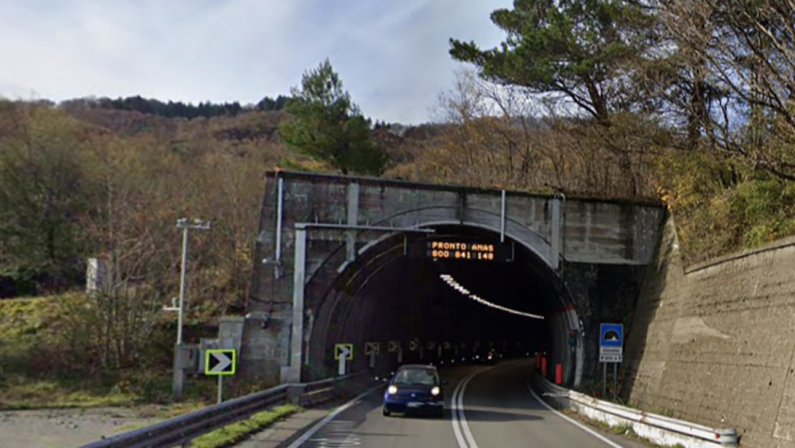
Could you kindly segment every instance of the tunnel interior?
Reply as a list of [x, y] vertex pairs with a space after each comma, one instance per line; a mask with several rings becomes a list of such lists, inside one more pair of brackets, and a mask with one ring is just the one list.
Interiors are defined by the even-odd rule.
[[[437, 226], [432, 234], [401, 234], [384, 239], [361, 253], [359, 259], [344, 269], [326, 300], [329, 317], [326, 325], [317, 329], [311, 340], [324, 346], [317, 354], [329, 370], [334, 370], [333, 346], [338, 343], [351, 343], [359, 350], [351, 367], [357, 369], [371, 368], [362, 350], [366, 342], [381, 342], [381, 352], [377, 358], [377, 368], [392, 369], [400, 362], [425, 362], [436, 363], [469, 362], [491, 346], [505, 358], [533, 356], [535, 352], [545, 353], [551, 366], [561, 363], [566, 383], [573, 381], [574, 348], [569, 345], [569, 326], [563, 313], [567, 308], [567, 297], [555, 274], [538, 255], [518, 242], [506, 238], [502, 244], [498, 233], [468, 226]], [[403, 352], [400, 361], [397, 354], [388, 352], [388, 341], [400, 341]], [[410, 350], [411, 340], [417, 340], [422, 349]], [[455, 258], [456, 251], [464, 258], [468, 253], [469, 259]], [[441, 252], [433, 252], [434, 241]], [[466, 244], [468, 250], [461, 250], [460, 244]]]

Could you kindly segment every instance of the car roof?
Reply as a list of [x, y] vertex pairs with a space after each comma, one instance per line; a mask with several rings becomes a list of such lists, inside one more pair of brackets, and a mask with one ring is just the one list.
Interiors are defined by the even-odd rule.
[[422, 369], [437, 370], [436, 366], [424, 364], [406, 364], [406, 365], [399, 366], [398, 371], [402, 370], [411, 369]]

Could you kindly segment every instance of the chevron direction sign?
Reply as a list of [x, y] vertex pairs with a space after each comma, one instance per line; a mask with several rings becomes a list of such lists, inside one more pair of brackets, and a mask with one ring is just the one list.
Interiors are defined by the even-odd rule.
[[205, 366], [204, 373], [205, 375], [222, 376], [234, 375], [236, 371], [236, 351], [233, 349], [211, 349], [205, 351]]

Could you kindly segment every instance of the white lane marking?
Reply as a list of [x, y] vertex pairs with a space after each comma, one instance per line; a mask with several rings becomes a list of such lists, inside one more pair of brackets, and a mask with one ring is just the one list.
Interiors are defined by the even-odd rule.
[[469, 382], [477, 375], [497, 367], [496, 365], [478, 370], [465, 377], [458, 385], [451, 400], [452, 410], [452, 425], [460, 448], [479, 448], [474, 439], [465, 416], [463, 401], [466, 388]]
[[460, 428], [458, 424], [457, 410], [457, 406], [456, 401], [460, 390], [464, 380], [462, 379], [457, 385], [455, 389], [451, 398], [451, 419], [454, 432], [457, 441], [460, 448], [468, 448], [467, 444], [463, 436]]
[[560, 417], [576, 426], [597, 438], [601, 440], [610, 446], [614, 448], [624, 448], [619, 445], [598, 433], [592, 430], [581, 423], [576, 421], [562, 413], [558, 411], [549, 405], [538, 396], [532, 389], [529, 384], [527, 386], [529, 391], [537, 401], [549, 410]]
[[378, 385], [357, 396], [348, 402], [342, 405], [336, 409], [301, 436], [286, 448], [299, 448], [316, 433], [330, 422], [337, 416], [360, 401], [363, 398], [378, 389], [383, 387], [383, 385]]
[[467, 377], [462, 383], [457, 399], [458, 415], [459, 424], [470, 448], [479, 448], [475, 441], [468, 424], [466, 420], [463, 402], [463, 399], [467, 385], [477, 374], [485, 370], [486, 369], [474, 372]]
[[464, 393], [469, 383], [475, 375], [473, 374], [467, 377], [461, 384], [461, 389], [458, 393], [458, 397], [456, 397], [458, 423], [461, 426], [461, 430], [464, 434], [469, 448], [478, 448], [478, 444], [475, 443], [475, 439], [472, 435], [472, 431], [469, 430], [469, 425], [467, 421], [466, 415], [464, 415]]

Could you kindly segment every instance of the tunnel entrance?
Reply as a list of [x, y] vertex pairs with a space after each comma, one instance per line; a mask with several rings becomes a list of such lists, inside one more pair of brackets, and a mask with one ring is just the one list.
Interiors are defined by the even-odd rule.
[[[361, 250], [356, 261], [341, 268], [338, 276], [317, 307], [317, 319], [311, 330], [307, 366], [311, 377], [324, 377], [336, 369], [332, 348], [338, 343], [352, 343], [359, 351], [353, 361], [353, 370], [368, 369], [368, 360], [362, 350], [366, 342], [379, 342], [381, 348], [376, 368], [392, 368], [398, 361], [443, 363], [458, 360], [470, 362], [491, 347], [505, 357], [526, 357], [542, 351], [549, 361], [551, 379], [556, 364], [562, 365], [563, 383], [571, 387], [579, 382], [577, 371], [577, 347], [571, 344], [571, 331], [577, 328], [577, 319], [565, 288], [559, 278], [537, 254], [519, 242], [506, 238], [502, 244], [498, 232], [462, 225], [432, 226], [433, 234], [393, 234]], [[389, 342], [400, 343], [403, 355], [388, 351]]]

